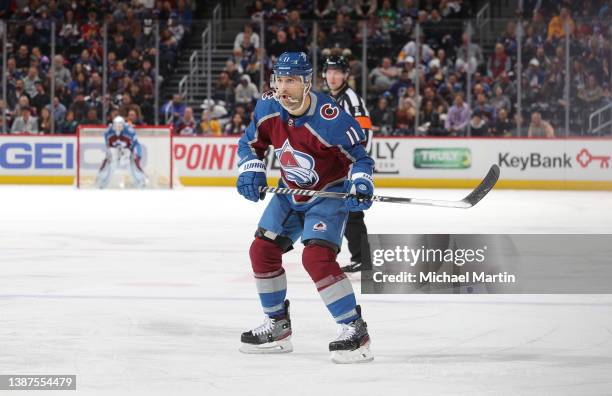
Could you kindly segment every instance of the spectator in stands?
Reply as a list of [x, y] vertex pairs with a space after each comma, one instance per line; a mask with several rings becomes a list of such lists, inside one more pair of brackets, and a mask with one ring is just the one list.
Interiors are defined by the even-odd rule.
[[427, 85], [424, 90], [424, 101], [431, 101], [433, 105], [434, 110], [440, 114], [446, 113], [447, 108], [448, 104], [444, 98], [435, 91], [433, 86]]
[[497, 85], [494, 89], [495, 95], [491, 100], [491, 104], [494, 108], [497, 114], [501, 109], [505, 109], [508, 112], [511, 108], [511, 104], [510, 100], [508, 96], [504, 95], [503, 90], [501, 86]]
[[74, 17], [74, 12], [70, 9], [65, 12], [63, 21], [59, 29], [58, 36], [58, 45], [62, 47], [67, 47], [72, 44], [78, 41], [80, 34], [78, 24]]
[[559, 15], [554, 16], [550, 21], [548, 25], [548, 29], [547, 40], [549, 42], [556, 40], [564, 39], [566, 32], [566, 24], [569, 30], [568, 34], [573, 35], [576, 27], [574, 22], [567, 7], [562, 7], [560, 10]]
[[417, 58], [417, 51], [420, 46], [420, 62], [427, 64], [432, 60], [435, 54], [434, 52], [428, 44], [424, 44], [424, 41], [422, 37], [420, 37], [418, 42], [414, 39], [405, 44], [398, 55], [397, 59], [397, 63], [401, 63], [405, 61], [410, 58], [415, 59]]
[[89, 106], [85, 100], [83, 92], [79, 90], [77, 90], [75, 98], [69, 109], [73, 112], [75, 118], [79, 123], [86, 119], [87, 113], [89, 109]]
[[530, 60], [528, 68], [525, 72], [525, 76], [524, 77], [526, 82], [530, 89], [540, 89], [544, 82], [545, 75], [545, 71], [540, 68], [539, 61], [534, 58]]
[[210, 109], [204, 109], [201, 118], [201, 123], [200, 121], [198, 132], [204, 135], [214, 135], [218, 136], [221, 135], [221, 127], [220, 123], [218, 119], [213, 117]]
[[476, 102], [473, 106], [472, 113], [479, 113], [482, 119], [485, 117], [493, 121], [496, 117], [496, 108], [488, 102], [486, 95], [483, 93], [479, 93], [476, 98]]
[[415, 131], [415, 127], [416, 111], [415, 104], [413, 100], [409, 98], [403, 98], [398, 107], [396, 111], [395, 120], [395, 129], [394, 134], [402, 136], [413, 135]]
[[193, 20], [193, 16], [190, 4], [188, 4], [186, 0], [178, 0], [177, 7], [178, 21], [186, 30], [188, 32], [190, 31], [192, 26]]
[[505, 49], [503, 44], [497, 43], [495, 46], [495, 51], [490, 57], [488, 62], [487, 73], [489, 77], [495, 79], [503, 72], [509, 72], [511, 69], [511, 62], [510, 57], [506, 54]]
[[197, 124], [195, 119], [193, 115], [193, 109], [190, 107], [186, 107], [183, 116], [175, 126], [175, 133], [181, 135], [194, 135], [196, 132]]
[[36, 110], [36, 114], [40, 114], [43, 107], [47, 107], [50, 103], [50, 96], [46, 92], [42, 81], [36, 81], [35, 87], [36, 93], [32, 98], [31, 102], [33, 106]]
[[28, 47], [25, 45], [20, 45], [19, 48], [16, 59], [16, 65], [20, 72], [24, 75], [27, 73], [27, 69], [29, 68], [30, 64], [30, 55]]
[[347, 24], [348, 17], [341, 13], [336, 14], [336, 21], [332, 28], [327, 36], [326, 45], [325, 43], [326, 48], [340, 48], [342, 49], [349, 48], [351, 45], [353, 37], [353, 33], [350, 28]]
[[179, 43], [182, 41], [185, 33], [185, 28], [179, 23], [178, 18], [178, 13], [173, 12], [170, 17], [168, 21], [167, 27], [176, 42]]
[[486, 119], [482, 113], [478, 111], [475, 111], [471, 118], [469, 126], [470, 126], [470, 132], [471, 136], [482, 137], [489, 136], [489, 128]]
[[276, 0], [273, 8], [269, 11], [267, 15], [267, 19], [271, 21], [278, 21], [282, 22], [286, 21], [288, 13], [288, 9], [286, 7], [284, 0]]
[[64, 123], [62, 127], [62, 132], [65, 134], [76, 134], [76, 131], [79, 124], [77, 120], [75, 119], [74, 112], [70, 110], [66, 114], [65, 122]]
[[232, 117], [231, 121], [225, 125], [223, 129], [223, 133], [227, 135], [238, 135], [243, 133], [246, 128], [246, 126], [241, 115], [239, 113], [235, 113]]
[[18, 102], [21, 97], [26, 96], [29, 100], [29, 97], [26, 92], [24, 88], [24, 81], [21, 79], [16, 80], [14, 89], [8, 91], [7, 99], [9, 108], [14, 110]]
[[462, 64], [466, 71], [475, 72], [478, 67], [484, 63], [484, 58], [482, 50], [480, 46], [474, 42], [470, 41], [470, 37], [467, 33], [463, 33], [462, 38], [462, 42], [461, 46], [457, 50], [457, 59], [456, 63], [459, 68]]
[[389, 102], [386, 96], [381, 96], [378, 100], [377, 105], [371, 112], [372, 127], [372, 131], [378, 135], [383, 136], [388, 136], [392, 133], [395, 123], [395, 115], [393, 111], [389, 106]]
[[37, 95], [36, 83], [41, 81], [38, 75], [38, 70], [34, 67], [30, 67], [26, 76], [23, 80], [24, 82], [24, 88], [29, 97], [32, 98]]
[[18, 40], [18, 44], [26, 47], [31, 50], [33, 47], [40, 46], [41, 41], [34, 28], [35, 27], [29, 23], [25, 25], [23, 34], [19, 36]]
[[372, 90], [377, 93], [381, 93], [389, 89], [399, 76], [399, 69], [392, 65], [391, 58], [385, 56], [382, 60], [381, 65], [377, 67], [370, 72], [369, 77], [372, 83]]
[[258, 34], [253, 31], [252, 25], [247, 23], [244, 27], [243, 31], [237, 34], [234, 41], [234, 49], [240, 48], [245, 43], [250, 43], [254, 49], [258, 49], [260, 46], [260, 39]]
[[44, 134], [50, 134], [51, 132], [51, 125], [52, 121], [51, 114], [47, 108], [43, 108], [40, 113], [40, 117], [38, 119], [38, 129], [39, 133]]
[[440, 118], [440, 113], [438, 112], [433, 100], [429, 99], [426, 99], [423, 106], [422, 106], [419, 118], [420, 124], [418, 128], [419, 135], [447, 135]]
[[71, 74], [69, 70], [65, 67], [64, 63], [64, 59], [62, 55], [56, 55], [54, 59], [55, 75], [54, 73], [55, 78], [55, 82], [56, 86], [59, 85], [67, 87], [71, 80]]
[[182, 102], [182, 98], [180, 94], [173, 94], [172, 99], [162, 106], [160, 113], [161, 113], [163, 122], [167, 125], [173, 124], [182, 118], [186, 109], [186, 105]]
[[62, 127], [65, 121], [66, 113], [66, 108], [60, 101], [59, 97], [55, 96], [53, 100], [53, 104], [47, 104], [46, 106], [50, 111], [54, 119], [55, 127], [56, 132]]
[[135, 109], [129, 109], [127, 119], [131, 126], [138, 126], [143, 125], [142, 119], [141, 119]]
[[241, 74], [236, 64], [231, 60], [227, 60], [226, 65], [223, 71], [227, 73], [233, 84], [238, 84]]
[[470, 111], [469, 106], [465, 103], [461, 94], [456, 94], [454, 98], [454, 104], [449, 108], [447, 116], [445, 123], [445, 127], [448, 132], [454, 135], [464, 135], [467, 125], [470, 120]]
[[601, 105], [602, 100], [605, 98], [606, 94], [600, 83], [598, 85], [595, 75], [591, 74], [587, 78], [587, 83], [583, 87], [578, 90], [578, 98], [582, 101], [585, 108], [590, 112], [594, 110]]
[[513, 133], [517, 126], [509, 119], [508, 115], [508, 111], [504, 108], [500, 108], [498, 111], [498, 115], [496, 119], [491, 126], [491, 130], [490, 131], [491, 135], [499, 137], [512, 137]]
[[36, 118], [31, 116], [30, 108], [27, 106], [25, 106], [20, 109], [21, 115], [15, 119], [12, 125], [11, 133], [16, 134], [21, 133], [38, 134], [38, 122]]
[[353, 5], [355, 14], [359, 19], [367, 19], [371, 16], [376, 14], [377, 8], [377, 0], [356, 0]]
[[16, 61], [14, 57], [10, 57], [7, 61], [7, 70], [6, 74], [7, 84], [10, 85], [15, 85], [16, 80], [23, 78], [23, 74], [17, 69], [17, 65]]
[[531, 122], [529, 126], [528, 133], [528, 137], [540, 137], [553, 138], [555, 137], [555, 133], [554, 129], [551, 124], [546, 121], [542, 119], [540, 111], [534, 111], [531, 115]]
[[333, 0], [315, 0], [314, 14], [317, 19], [328, 19], [333, 18], [334, 12]]
[[234, 86], [233, 81], [229, 78], [229, 74], [223, 70], [219, 75], [217, 82], [214, 89], [213, 98], [216, 100], [222, 100], [229, 104], [233, 106], [235, 100], [234, 95]]
[[251, 82], [250, 78], [247, 74], [243, 74], [240, 78], [240, 83], [236, 86], [235, 91], [235, 103], [238, 105], [243, 105], [248, 106], [255, 102], [259, 96], [258, 88]]

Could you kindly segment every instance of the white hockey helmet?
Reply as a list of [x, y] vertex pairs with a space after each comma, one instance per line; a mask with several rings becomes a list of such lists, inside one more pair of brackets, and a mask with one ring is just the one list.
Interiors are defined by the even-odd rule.
[[113, 120], [112, 127], [116, 134], [119, 135], [123, 130], [125, 126], [125, 122], [124, 118], [120, 116], [116, 116]]

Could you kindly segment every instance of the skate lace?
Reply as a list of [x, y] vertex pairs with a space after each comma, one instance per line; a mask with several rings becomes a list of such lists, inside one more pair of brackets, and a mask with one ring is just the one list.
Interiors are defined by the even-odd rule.
[[266, 317], [263, 324], [259, 326], [252, 330], [253, 335], [258, 335], [266, 333], [272, 330], [274, 326], [275, 322], [276, 321], [272, 319], [266, 316]]
[[336, 340], [337, 341], [343, 341], [352, 338], [355, 334], [357, 329], [353, 326], [345, 324], [340, 324], [340, 325], [338, 329], [338, 334]]

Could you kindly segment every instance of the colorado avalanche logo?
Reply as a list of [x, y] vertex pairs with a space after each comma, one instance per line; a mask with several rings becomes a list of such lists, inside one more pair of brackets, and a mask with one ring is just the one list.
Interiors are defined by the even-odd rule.
[[314, 169], [315, 163], [313, 157], [305, 153], [296, 150], [290, 145], [288, 140], [286, 140], [281, 149], [275, 149], [275, 154], [278, 160], [287, 180], [292, 182], [302, 188], [306, 188], [311, 187], [317, 184], [319, 180], [319, 176]]
[[339, 112], [338, 108], [331, 105], [331, 104], [327, 103], [320, 107], [320, 114], [323, 119], [328, 120], [332, 120], [336, 118], [338, 116]]

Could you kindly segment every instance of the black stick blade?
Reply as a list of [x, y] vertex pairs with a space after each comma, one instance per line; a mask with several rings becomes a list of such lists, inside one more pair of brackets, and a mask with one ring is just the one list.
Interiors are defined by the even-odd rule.
[[481, 182], [469, 195], [465, 197], [462, 201], [467, 204], [471, 207], [477, 204], [483, 197], [487, 195], [497, 182], [499, 178], [500, 174], [500, 168], [495, 164], [491, 166], [491, 167], [484, 179]]

